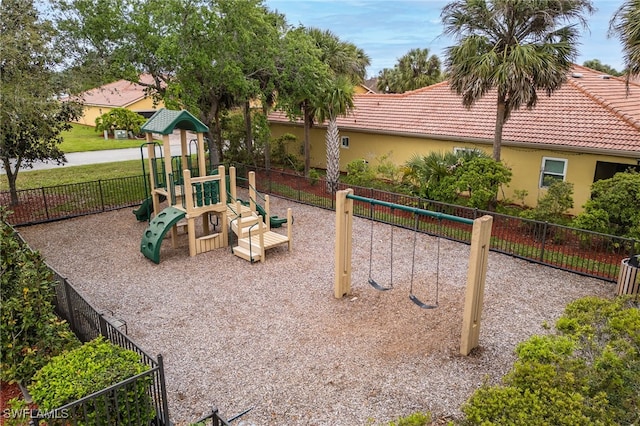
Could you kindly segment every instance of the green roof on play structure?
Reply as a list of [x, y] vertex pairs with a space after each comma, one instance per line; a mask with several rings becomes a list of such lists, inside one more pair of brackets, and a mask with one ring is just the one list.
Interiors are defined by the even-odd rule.
[[165, 135], [173, 133], [174, 129], [190, 130], [199, 133], [203, 133], [208, 131], [208, 127], [186, 110], [176, 111], [178, 110], [170, 110], [162, 108], [155, 113], [141, 128], [141, 131], [147, 133], [155, 133]]

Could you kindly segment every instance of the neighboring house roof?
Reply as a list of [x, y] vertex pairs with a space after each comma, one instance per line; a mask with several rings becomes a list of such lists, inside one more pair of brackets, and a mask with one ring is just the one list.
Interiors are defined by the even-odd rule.
[[375, 93], [380, 93], [377, 89], [377, 85], [378, 77], [373, 77], [365, 80], [363, 85], [367, 88], [372, 92]]
[[152, 133], [156, 133], [164, 135], [172, 134], [175, 129], [190, 130], [199, 133], [203, 133], [208, 131], [208, 127], [186, 110], [170, 110], [161, 108], [145, 123], [141, 127], [141, 132]]
[[[115, 107], [125, 108], [145, 98], [147, 95], [145, 86], [125, 80], [121, 80], [104, 85], [100, 87], [88, 90], [79, 95], [80, 101], [86, 105], [93, 106], [116, 108]], [[140, 82], [149, 84], [153, 84], [153, 77], [147, 73], [140, 76]]]
[[[631, 82], [627, 96], [624, 78], [602, 78], [602, 73], [576, 65], [563, 86], [549, 98], [544, 91], [540, 91], [536, 107], [531, 110], [524, 108], [512, 112], [503, 129], [503, 144], [543, 145], [550, 148], [572, 149], [604, 152], [621, 151], [640, 155], [640, 85]], [[354, 100], [355, 108], [348, 117], [338, 117], [338, 125], [341, 130], [353, 130], [375, 133], [401, 134], [439, 139], [492, 143], [494, 134], [496, 110], [496, 92], [490, 93], [468, 110], [462, 104], [461, 97], [455, 94], [446, 81], [437, 84], [401, 94], [376, 94], [356, 95]], [[284, 113], [277, 112], [270, 115], [271, 122], [288, 122]]]

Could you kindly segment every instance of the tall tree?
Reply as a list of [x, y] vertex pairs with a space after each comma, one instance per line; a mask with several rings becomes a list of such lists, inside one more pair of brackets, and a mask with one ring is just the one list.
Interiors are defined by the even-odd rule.
[[0, 11], [0, 44], [2, 48], [2, 58], [0, 62], [0, 155], [9, 185], [12, 205], [18, 203], [16, 181], [20, 168], [31, 168], [36, 161], [53, 160], [60, 164], [66, 161], [64, 154], [58, 147], [62, 141], [61, 132], [70, 128], [68, 121], [78, 116], [79, 108], [71, 103], [61, 103], [55, 98], [58, 93], [52, 82], [53, 70], [59, 61], [50, 43], [55, 36], [54, 28], [49, 22], [40, 20], [32, 0], [5, 0]]
[[393, 69], [383, 69], [379, 74], [378, 85], [378, 89], [385, 92], [398, 93], [402, 93], [431, 85], [442, 81], [441, 63], [439, 58], [435, 55], [429, 56], [429, 50], [417, 48], [409, 51], [399, 59]]
[[280, 75], [279, 79], [280, 83], [276, 107], [284, 111], [290, 119], [303, 118], [304, 122], [304, 139], [305, 175], [308, 175], [310, 167], [310, 130], [314, 115], [313, 104], [314, 100], [322, 90], [323, 85], [331, 78], [331, 73], [328, 65], [321, 60], [321, 51], [303, 26], [288, 31], [284, 37], [282, 55], [279, 62]]
[[305, 175], [308, 176], [310, 168], [310, 130], [313, 124], [316, 113], [315, 108], [323, 97], [323, 91], [331, 80], [338, 76], [344, 76], [353, 84], [363, 82], [370, 59], [364, 52], [351, 43], [341, 41], [336, 35], [329, 31], [325, 31], [314, 28], [300, 27], [287, 32], [287, 48], [289, 63], [284, 69], [288, 70], [282, 75], [283, 93], [278, 93], [278, 107], [286, 111], [291, 118], [302, 117], [304, 121], [304, 164]]
[[626, 0], [615, 13], [610, 21], [609, 34], [617, 36], [622, 43], [626, 70], [627, 82], [627, 86], [631, 77], [640, 75], [640, 0]]
[[[221, 124], [221, 114], [229, 108], [244, 104], [261, 91], [273, 90], [273, 84], [263, 76], [276, 74], [275, 62], [282, 19], [275, 19], [259, 0], [149, 0], [142, 2], [135, 0], [59, 0], [63, 14], [59, 22], [71, 41], [69, 48], [74, 48], [78, 61], [88, 61], [95, 57], [108, 58], [107, 62], [118, 76], [147, 86], [162, 98], [168, 107], [188, 109], [210, 127], [208, 136], [211, 162], [215, 164], [222, 160], [223, 146]], [[151, 84], [138, 81], [140, 73], [150, 73], [154, 78]], [[251, 135], [247, 135], [247, 148], [251, 150]]]
[[315, 107], [317, 117], [319, 122], [327, 121], [327, 131], [325, 137], [327, 162], [326, 167], [326, 173], [328, 186], [328, 190], [332, 192], [336, 192], [339, 176], [340, 144], [339, 128], [338, 130], [337, 117], [345, 114], [354, 107], [353, 99], [354, 91], [354, 87], [351, 81], [346, 76], [342, 75], [332, 79], [324, 90]]
[[[366, 74], [366, 68], [370, 63], [369, 57], [360, 49], [352, 43], [342, 41], [334, 34], [328, 30], [323, 31], [316, 28], [310, 28], [306, 31], [314, 41], [320, 55], [320, 61], [328, 65], [329, 69], [330, 78], [344, 77], [353, 84], [358, 84], [363, 82]], [[315, 107], [318, 103], [318, 99], [323, 99], [325, 95], [323, 92], [315, 92], [312, 98], [306, 100], [304, 108], [305, 132], [304, 149], [305, 147], [305, 176], [308, 176], [310, 168], [310, 129], [313, 124], [313, 119], [316, 113]], [[323, 81], [321, 87], [331, 87], [331, 84], [326, 85], [327, 81]]]
[[536, 105], [538, 98], [538, 90], [544, 90], [549, 96], [566, 81], [568, 71], [577, 55], [576, 40], [579, 34], [576, 22], [586, 27], [585, 13], [591, 13], [593, 8], [590, 0], [460, 0], [447, 4], [441, 14], [445, 34], [454, 36], [459, 44], [446, 49], [446, 63], [451, 89], [462, 96], [463, 105], [469, 108], [478, 100], [494, 89], [497, 97], [497, 106], [493, 148], [493, 159], [500, 161], [503, 127], [511, 112], [524, 106], [530, 109]]

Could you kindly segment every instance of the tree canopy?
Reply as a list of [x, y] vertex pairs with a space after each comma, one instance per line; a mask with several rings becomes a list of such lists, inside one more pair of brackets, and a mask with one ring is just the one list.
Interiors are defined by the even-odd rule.
[[52, 160], [62, 164], [66, 160], [58, 145], [62, 142], [61, 132], [70, 128], [68, 121], [78, 116], [80, 111], [78, 106], [70, 102], [61, 102], [57, 99], [58, 91], [53, 82], [54, 68], [60, 61], [50, 41], [55, 38], [55, 32], [51, 23], [40, 19], [32, 1], [18, 0], [6, 0], [0, 12], [0, 44], [4, 53], [0, 65], [1, 84], [0, 89], [0, 158], [3, 164], [9, 184], [12, 204], [18, 204], [16, 181], [20, 169], [32, 167], [35, 162], [45, 160]]
[[[208, 136], [212, 163], [222, 161], [221, 114], [230, 108], [245, 104], [250, 99], [260, 99], [265, 107], [270, 104], [285, 71], [278, 67], [284, 43], [283, 36], [286, 25], [284, 17], [267, 9], [260, 0], [152, 0], [141, 2], [134, 0], [59, 0], [61, 15], [58, 20], [61, 28], [76, 47], [74, 51], [78, 64], [100, 57], [110, 66], [110, 73], [144, 85], [138, 78], [141, 73], [153, 75], [153, 83], [147, 84], [169, 107], [188, 109], [211, 128]], [[249, 137], [246, 146], [252, 146]]]
[[521, 107], [534, 108], [537, 102], [539, 89], [550, 95], [566, 81], [567, 74], [577, 55], [578, 22], [586, 27], [585, 13], [591, 13], [593, 8], [590, 0], [535, 0], [525, 1], [501, 0], [460, 0], [447, 4], [441, 14], [445, 34], [454, 36], [459, 44], [446, 49], [446, 66], [451, 89], [461, 96], [463, 104], [469, 108], [494, 89], [497, 96], [497, 107], [492, 158], [499, 160], [502, 140], [502, 129], [511, 112]]
[[615, 13], [610, 22], [610, 26], [609, 33], [618, 37], [622, 43], [624, 59], [626, 68], [627, 84], [630, 77], [640, 75], [640, 0], [626, 0]]
[[620, 76], [623, 74], [609, 65], [601, 63], [601, 61], [597, 59], [593, 59], [583, 62], [583, 66], [591, 69], [605, 73], [612, 76]]
[[377, 89], [382, 92], [389, 93], [402, 93], [431, 85], [439, 82], [443, 80], [443, 75], [441, 69], [441, 62], [436, 54], [429, 56], [429, 49], [412, 49], [399, 59], [397, 64], [391, 69], [385, 68], [379, 72], [377, 83]]

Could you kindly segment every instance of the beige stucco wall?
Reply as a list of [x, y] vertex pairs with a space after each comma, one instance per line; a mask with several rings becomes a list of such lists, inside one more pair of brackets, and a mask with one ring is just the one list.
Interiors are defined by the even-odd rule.
[[[513, 174], [512, 181], [501, 196], [514, 200], [514, 190], [525, 190], [529, 193], [525, 200], [525, 204], [535, 207], [538, 198], [544, 194], [545, 189], [538, 188], [543, 157], [549, 157], [567, 160], [566, 181], [574, 183], [574, 208], [571, 213], [576, 214], [582, 211], [582, 207], [589, 198], [597, 161], [602, 161], [635, 165], [636, 159], [615, 156], [566, 151], [555, 151], [544, 149], [503, 145], [501, 157], [504, 164], [511, 168]], [[378, 135], [349, 131], [341, 131], [340, 136], [349, 136], [349, 148], [340, 150], [340, 170], [345, 171], [348, 163], [357, 159], [364, 159], [374, 166], [378, 165], [381, 157], [385, 156], [396, 165], [402, 165], [415, 154], [425, 155], [432, 151], [450, 152], [456, 147], [481, 149], [491, 155], [492, 149], [491, 145], [437, 140], [388, 135]], [[311, 166], [317, 168], [326, 168], [326, 155], [324, 138], [325, 128], [311, 128]], [[303, 127], [271, 124], [272, 137], [276, 138], [285, 133], [295, 134], [301, 145], [303, 138]], [[300, 152], [296, 149], [288, 152]]]
[[[85, 105], [82, 117], [79, 118], [77, 122], [84, 125], [95, 126], [95, 119], [116, 107], [105, 106]], [[151, 97], [147, 97], [131, 104], [125, 108], [134, 111], [147, 111], [156, 110], [165, 106], [162, 101], [154, 105], [153, 99]]]

